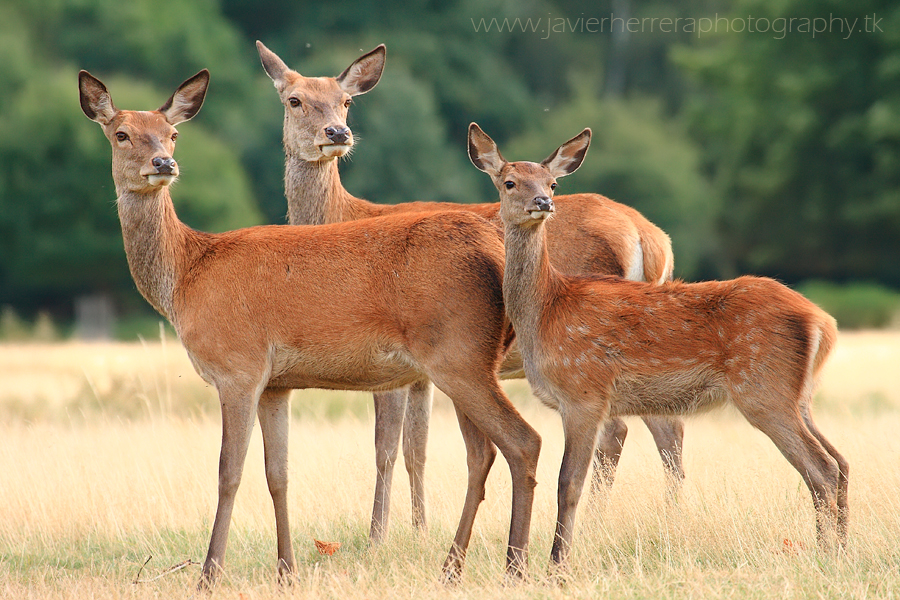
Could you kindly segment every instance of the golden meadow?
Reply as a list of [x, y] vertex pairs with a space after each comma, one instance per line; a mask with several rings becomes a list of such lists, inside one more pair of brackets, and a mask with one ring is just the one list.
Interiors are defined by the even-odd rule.
[[[570, 581], [560, 588], [545, 578], [556, 513], [556, 477], [563, 450], [559, 416], [536, 402], [524, 380], [503, 384], [516, 405], [543, 438], [531, 539], [530, 579], [510, 587], [502, 579], [511, 494], [508, 469], [499, 455], [479, 514], [462, 584], [447, 589], [437, 582], [461, 510], [466, 480], [465, 452], [449, 399], [436, 393], [426, 470], [430, 530], [423, 536], [411, 527], [408, 485], [401, 458], [395, 469], [390, 533], [383, 546], [370, 548], [367, 539], [375, 474], [371, 393], [294, 391], [290, 454], [292, 535], [299, 565], [298, 581], [287, 590], [276, 584], [274, 519], [263, 470], [262, 442], [255, 431], [236, 505], [224, 576], [212, 597], [233, 599], [284, 598], [891, 598], [900, 593], [900, 332], [843, 332], [815, 400], [815, 418], [823, 432], [851, 462], [851, 541], [847, 551], [829, 556], [816, 551], [813, 510], [805, 484], [769, 441], [729, 408], [688, 419], [685, 438], [686, 487], [676, 503], [666, 501], [663, 471], [650, 435], [639, 420], [633, 418], [615, 483], [607, 499], [586, 493], [579, 510]], [[164, 338], [138, 343], [24, 343], [0, 345], [0, 598], [192, 598], [200, 567], [192, 563], [169, 573], [170, 567], [203, 560], [215, 506], [220, 427], [216, 394], [196, 375], [178, 341]], [[342, 544], [332, 556], [318, 553], [315, 539]]]

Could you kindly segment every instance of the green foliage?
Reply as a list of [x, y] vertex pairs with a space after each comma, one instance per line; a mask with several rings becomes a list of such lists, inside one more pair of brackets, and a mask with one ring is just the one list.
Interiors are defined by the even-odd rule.
[[30, 337], [29, 329], [26, 323], [19, 317], [11, 306], [5, 304], [0, 311], [0, 340], [8, 342], [16, 342], [25, 340]]
[[60, 339], [60, 332], [49, 314], [44, 311], [39, 312], [32, 326], [22, 319], [21, 319], [12, 306], [6, 305], [0, 308], [0, 342], [21, 342], [25, 341], [48, 342]]
[[79, 110], [74, 74], [61, 71], [45, 71], [41, 79], [30, 79], [14, 95], [0, 119], [0, 170], [0, 192], [3, 200], [0, 209], [0, 301], [17, 303], [40, 302], [52, 305], [68, 297], [93, 289], [125, 286], [128, 278], [115, 211], [111, 201], [115, 198], [110, 177], [108, 141], [97, 131], [87, 131], [89, 122]]
[[177, 339], [176, 333], [170, 324], [162, 317], [155, 313], [151, 315], [139, 313], [129, 315], [116, 321], [114, 330], [112, 335], [115, 340], [130, 342], [138, 340], [159, 340], [164, 336], [171, 339]]
[[373, 201], [392, 204], [412, 200], [467, 202], [483, 202], [478, 174], [469, 164], [459, 135], [449, 136], [440, 118], [436, 94], [430, 86], [414, 79], [407, 68], [395, 61], [378, 86], [369, 96], [362, 96], [354, 109], [354, 129], [363, 132], [358, 136], [361, 140], [350, 161], [342, 167], [344, 185], [355, 194]]
[[797, 286], [798, 290], [833, 316], [841, 329], [882, 328], [900, 323], [900, 292], [875, 283], [860, 283], [838, 284], [825, 281], [811, 280]]
[[[76, 68], [107, 69], [102, 55], [108, 51], [130, 57], [115, 64], [124, 65], [143, 54], [131, 48], [118, 48], [116, 44], [138, 45], [144, 39], [150, 55], [164, 56], [165, 39], [112, 35], [120, 27], [135, 27], [142, 19], [137, 4], [36, 3], [0, 9], [8, 18], [0, 22], [0, 60], [11, 67], [2, 74], [7, 98], [0, 119], [0, 300], [29, 311], [42, 306], [64, 316], [70, 314], [72, 297], [95, 291], [111, 292], [124, 306], [140, 306], [126, 264], [115, 206], [115, 193], [110, 174], [110, 149], [98, 126], [84, 117], [78, 102]], [[175, 199], [186, 223], [205, 230], [225, 230], [260, 222], [250, 182], [234, 149], [205, 130], [202, 120], [182, 126], [190, 132], [179, 145], [178, 157], [184, 175]], [[126, 78], [101, 74], [119, 107], [151, 110], [161, 105], [179, 82], [194, 72], [180, 65], [176, 83], [159, 88]], [[76, 64], [45, 60], [42, 56], [56, 51], [75, 58]], [[154, 61], [173, 71], [181, 60]], [[74, 12], [85, 12], [66, 27], [59, 25]], [[143, 18], [153, 23], [170, 23], [173, 19], [153, 19], [148, 12]], [[110, 45], [96, 44], [97, 39], [115, 39]], [[169, 79], [168, 73], [159, 73], [160, 79]], [[92, 58], [80, 61], [79, 53]], [[95, 56], [87, 48], [99, 49]]]
[[[693, 133], [704, 149], [704, 160], [718, 194], [727, 201], [719, 219], [726, 256], [736, 270], [762, 272], [793, 280], [810, 277], [845, 279], [873, 279], [896, 285], [900, 282], [900, 263], [885, 258], [900, 253], [900, 130], [897, 126], [900, 107], [900, 8], [895, 2], [874, 0], [839, 4], [826, 0], [737, 0], [729, 12], [733, 16], [775, 19], [797, 17], [840, 17], [858, 21], [854, 32], [833, 30], [815, 37], [797, 30], [787, 34], [721, 34], [693, 49], [681, 49], [676, 55], [678, 63], [694, 74], [704, 90], [692, 97], [688, 113]], [[877, 32], [871, 19], [873, 14], [883, 19]]]

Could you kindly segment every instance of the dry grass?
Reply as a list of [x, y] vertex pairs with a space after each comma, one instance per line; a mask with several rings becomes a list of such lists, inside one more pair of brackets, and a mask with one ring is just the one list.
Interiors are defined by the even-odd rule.
[[[437, 574], [455, 529], [465, 486], [464, 448], [448, 400], [438, 396], [432, 422], [427, 473], [431, 530], [424, 537], [411, 530], [408, 487], [402, 465], [395, 472], [392, 528], [386, 544], [373, 550], [366, 543], [374, 477], [371, 402], [369, 394], [295, 391], [291, 443], [291, 501], [293, 538], [300, 569], [298, 582], [287, 592], [274, 585], [274, 525], [262, 467], [262, 443], [255, 433], [234, 515], [225, 578], [213, 596], [238, 600], [276, 597], [309, 598], [648, 598], [738, 597], [757, 598], [889, 598], [900, 593], [900, 381], [900, 333], [844, 334], [825, 376], [815, 411], [817, 423], [851, 462], [851, 547], [833, 557], [815, 551], [812, 508], [807, 489], [769, 441], [728, 410], [692, 419], [687, 426], [685, 460], [689, 479], [677, 506], [665, 503], [662, 470], [649, 434], [634, 420], [615, 485], [606, 505], [586, 496], [579, 512], [571, 581], [564, 589], [548, 585], [544, 577], [555, 516], [555, 481], [563, 444], [558, 416], [534, 402], [524, 382], [508, 382], [507, 391], [544, 439], [532, 530], [531, 581], [511, 588], [502, 586], [504, 548], [509, 516], [510, 484], [505, 462], [497, 460], [477, 522], [463, 584], [450, 590], [437, 585]], [[178, 343], [0, 346], [0, 598], [190, 598], [199, 567], [191, 566], [148, 583], [132, 583], [148, 555], [154, 557], [140, 575], [146, 580], [185, 560], [203, 559], [214, 509], [219, 430], [216, 398], [195, 374]], [[317, 554], [312, 539], [342, 542], [342, 548], [331, 557]]]

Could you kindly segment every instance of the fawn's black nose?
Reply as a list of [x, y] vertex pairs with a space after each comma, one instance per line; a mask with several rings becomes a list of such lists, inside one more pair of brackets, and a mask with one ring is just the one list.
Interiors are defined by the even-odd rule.
[[350, 129], [346, 127], [340, 127], [336, 128], [331, 126], [325, 128], [325, 134], [328, 140], [336, 144], [343, 144], [347, 142], [351, 133]]
[[537, 209], [538, 210], [546, 212], [554, 212], [554, 204], [551, 198], [544, 196], [534, 197], [534, 202]]
[[173, 158], [169, 157], [164, 158], [162, 157], [156, 157], [151, 160], [152, 164], [156, 169], [157, 173], [162, 174], [169, 174], [173, 173], [176, 162]]

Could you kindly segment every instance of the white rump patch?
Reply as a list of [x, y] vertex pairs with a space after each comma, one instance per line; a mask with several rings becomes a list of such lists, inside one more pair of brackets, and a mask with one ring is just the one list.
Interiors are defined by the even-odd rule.
[[643, 248], [639, 241], [634, 246], [632, 257], [625, 274], [626, 279], [634, 281], [644, 281]]

